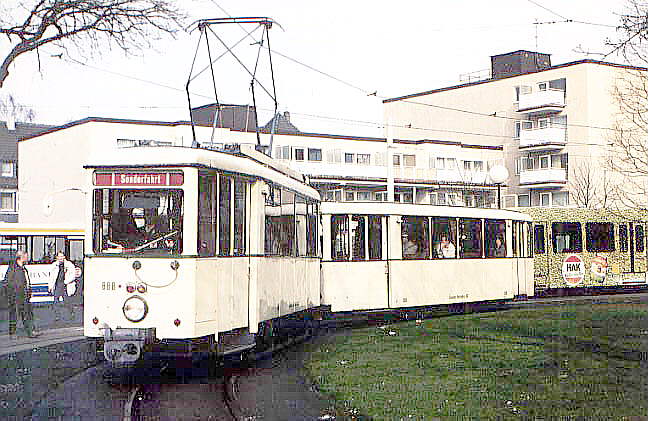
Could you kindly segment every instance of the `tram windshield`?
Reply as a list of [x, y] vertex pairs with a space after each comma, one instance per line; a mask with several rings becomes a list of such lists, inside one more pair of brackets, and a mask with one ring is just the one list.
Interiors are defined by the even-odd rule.
[[94, 211], [93, 220], [93, 229], [94, 235], [93, 244], [95, 253], [128, 253], [156, 255], [163, 254], [178, 254], [182, 252], [182, 238], [183, 194], [181, 190], [139, 190], [101, 189], [95, 190], [93, 207]]

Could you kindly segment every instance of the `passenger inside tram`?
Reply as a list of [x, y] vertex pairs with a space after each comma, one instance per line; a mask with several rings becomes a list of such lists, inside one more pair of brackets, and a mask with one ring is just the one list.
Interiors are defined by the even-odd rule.
[[448, 238], [448, 234], [441, 234], [440, 241], [437, 245], [436, 250], [436, 254], [438, 258], [456, 258], [456, 249], [454, 245]]
[[410, 239], [410, 236], [405, 230], [402, 234], [403, 258], [413, 258], [417, 257], [418, 252], [418, 248], [417, 244]]

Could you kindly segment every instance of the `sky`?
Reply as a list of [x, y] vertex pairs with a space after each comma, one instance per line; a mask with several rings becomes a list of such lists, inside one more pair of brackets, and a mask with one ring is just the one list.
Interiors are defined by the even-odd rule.
[[[502, 0], [495, 2], [472, 0], [437, 1], [407, 0], [396, 2], [362, 0], [317, 2], [292, 0], [184, 0], [180, 3], [194, 19], [240, 16], [266, 16], [278, 23], [269, 30], [275, 83], [278, 112], [290, 111], [292, 123], [304, 132], [370, 136], [382, 136], [382, 99], [459, 84], [463, 74], [484, 71], [490, 67], [490, 56], [522, 49], [550, 53], [553, 65], [588, 58], [597, 60], [612, 50], [604, 41], [620, 36], [615, 27], [626, 6], [625, 0], [596, 1], [580, 0]], [[155, 49], [140, 52], [138, 56], [125, 56], [120, 50], [107, 48], [85, 60], [73, 52], [56, 57], [61, 51], [55, 47], [43, 47], [38, 56], [33, 53], [21, 56], [14, 65], [0, 95], [11, 95], [20, 103], [31, 108], [38, 123], [59, 124], [91, 116], [169, 121], [189, 120], [188, 105], [184, 89], [198, 45], [199, 31], [179, 34], [176, 39], [164, 38], [154, 43]], [[214, 65], [217, 93], [221, 103], [252, 104], [249, 76], [212, 34], [210, 40], [213, 57], [226, 53]], [[190, 84], [192, 106], [214, 102], [210, 74], [207, 70]], [[252, 70], [257, 53], [260, 34], [258, 30], [233, 49]], [[230, 46], [247, 34], [238, 24], [212, 26], [214, 33]], [[257, 106], [261, 124], [271, 119], [274, 103], [257, 84]], [[266, 48], [262, 49], [257, 72], [258, 80], [272, 93]], [[208, 63], [204, 41], [198, 50], [195, 69], [203, 69]], [[9, 49], [8, 43], [0, 38], [0, 55], [4, 56]], [[623, 58], [612, 54], [605, 61], [624, 63]], [[255, 30], [256, 25], [244, 25], [248, 31]], [[564, 23], [565, 19], [588, 23]]]

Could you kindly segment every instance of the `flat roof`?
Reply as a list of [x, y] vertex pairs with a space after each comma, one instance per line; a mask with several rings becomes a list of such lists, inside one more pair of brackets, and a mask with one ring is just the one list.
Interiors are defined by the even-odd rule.
[[491, 78], [473, 82], [469, 82], [461, 84], [415, 93], [383, 100], [383, 103], [389, 103], [416, 97], [423, 96], [440, 92], [478, 85], [496, 81], [538, 73], [571, 66], [583, 64], [594, 64], [622, 68], [626, 69], [646, 71], [648, 68], [636, 66], [619, 64], [607, 62], [588, 59], [580, 60], [556, 65], [543, 69], [537, 71], [514, 75], [506, 76], [498, 78]]

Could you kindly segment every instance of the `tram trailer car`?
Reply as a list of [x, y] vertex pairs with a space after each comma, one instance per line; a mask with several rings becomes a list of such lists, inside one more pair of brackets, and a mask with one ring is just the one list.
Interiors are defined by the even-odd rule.
[[320, 305], [320, 268], [318, 230], [319, 194], [304, 182], [303, 176], [277, 164], [265, 155], [243, 145], [238, 152], [227, 153], [203, 149], [175, 147], [135, 148], [120, 151], [121, 156], [99, 158], [86, 166], [90, 195], [86, 233], [84, 335], [102, 341], [106, 360], [114, 366], [132, 366], [149, 353], [154, 357], [191, 353], [198, 350], [217, 353], [239, 352], [252, 349], [257, 339], [268, 333], [271, 321], [289, 315], [299, 314]]
[[615, 210], [609, 209], [555, 208], [538, 208], [518, 208], [531, 215], [534, 221], [535, 284], [538, 295], [576, 294], [647, 289], [646, 281], [646, 242], [645, 237], [648, 214], [645, 210], [633, 209]]
[[331, 312], [386, 309], [400, 309], [440, 305], [458, 305], [474, 302], [509, 300], [518, 297], [529, 297], [534, 295], [531, 217], [523, 213], [505, 210], [451, 207], [392, 203], [342, 203], [322, 202], [323, 257], [322, 262], [322, 305], [330, 306]]

